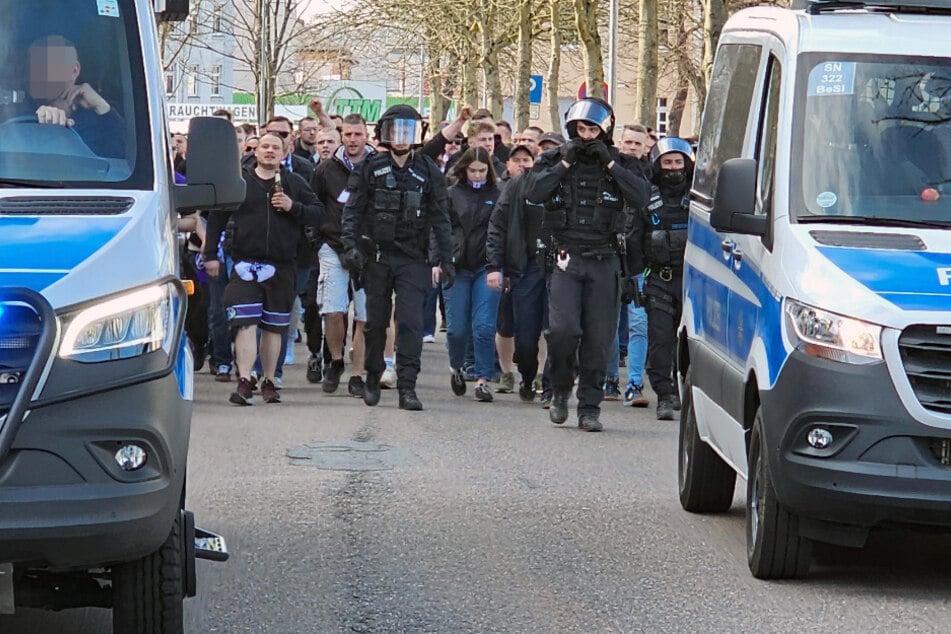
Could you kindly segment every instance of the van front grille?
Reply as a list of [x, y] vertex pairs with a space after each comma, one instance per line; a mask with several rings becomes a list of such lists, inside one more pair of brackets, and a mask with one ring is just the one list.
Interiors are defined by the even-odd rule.
[[951, 414], [951, 326], [913, 325], [905, 329], [899, 339], [899, 348], [905, 372], [920, 404], [928, 410], [940, 413]]

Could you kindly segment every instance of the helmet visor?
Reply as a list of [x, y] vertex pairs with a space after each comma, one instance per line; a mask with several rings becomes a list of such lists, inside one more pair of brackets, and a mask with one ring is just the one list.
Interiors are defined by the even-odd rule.
[[422, 122], [417, 119], [399, 118], [386, 120], [382, 123], [381, 132], [381, 143], [392, 145], [419, 145], [422, 141]]
[[569, 109], [566, 114], [566, 122], [579, 121], [584, 121], [590, 124], [597, 125], [602, 131], [606, 132], [612, 128], [612, 111], [599, 102], [590, 100], [581, 100], [574, 103]]
[[678, 152], [684, 155], [685, 159], [694, 160], [693, 151], [692, 147], [689, 142], [683, 139], [675, 137], [665, 137], [657, 141], [652, 150], [652, 158], [655, 160], [665, 154], [672, 152]]

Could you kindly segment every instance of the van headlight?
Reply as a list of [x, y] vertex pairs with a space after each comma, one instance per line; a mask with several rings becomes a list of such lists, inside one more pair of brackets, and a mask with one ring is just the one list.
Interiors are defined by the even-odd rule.
[[58, 355], [65, 359], [88, 363], [116, 360], [138, 356], [164, 348], [169, 351], [174, 330], [172, 310], [174, 287], [168, 283], [137, 290], [61, 316], [64, 333]]
[[784, 311], [787, 324], [787, 334], [795, 347], [809, 355], [849, 364], [869, 364], [882, 361], [882, 354], [880, 344], [882, 327], [877, 325], [827, 311], [786, 298]]

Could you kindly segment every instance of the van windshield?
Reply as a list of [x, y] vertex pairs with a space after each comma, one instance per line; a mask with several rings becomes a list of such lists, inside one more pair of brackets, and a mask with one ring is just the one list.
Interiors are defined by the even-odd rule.
[[125, 188], [145, 188], [151, 183], [150, 139], [144, 75], [133, 0], [0, 0], [0, 184], [0, 188], [31, 184], [46, 187]]
[[803, 54], [797, 81], [792, 184], [792, 199], [801, 221], [827, 216], [858, 216], [874, 223], [876, 219], [921, 222], [951, 223], [951, 61], [946, 59], [881, 56], [850, 56], [823, 54]]

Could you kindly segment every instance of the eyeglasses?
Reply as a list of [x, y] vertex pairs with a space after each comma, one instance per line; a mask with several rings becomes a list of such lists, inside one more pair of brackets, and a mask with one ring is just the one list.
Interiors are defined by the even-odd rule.
[[268, 129], [267, 134], [272, 134], [280, 136], [282, 138], [286, 139], [291, 133], [288, 131], [283, 131], [269, 130]]

